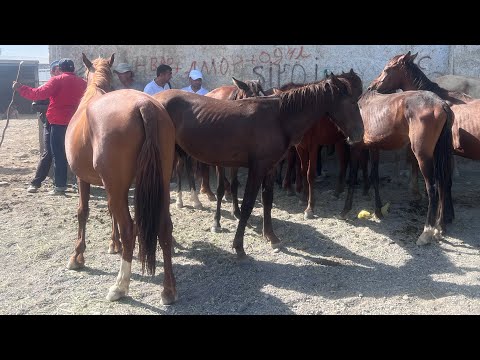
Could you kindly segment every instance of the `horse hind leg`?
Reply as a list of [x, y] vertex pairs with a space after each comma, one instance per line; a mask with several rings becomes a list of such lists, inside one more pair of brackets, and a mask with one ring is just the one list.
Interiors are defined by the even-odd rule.
[[214, 222], [211, 228], [211, 232], [220, 232], [221, 230], [220, 220], [221, 216], [221, 205], [222, 199], [224, 195], [225, 190], [224, 185], [224, 179], [225, 169], [222, 167], [217, 166], [216, 168], [217, 180], [217, 203], [216, 210], [214, 218]]
[[418, 161], [419, 166], [421, 171], [424, 176], [428, 199], [428, 207], [426, 221], [424, 228], [424, 230], [418, 239], [416, 243], [418, 245], [425, 245], [431, 242], [435, 237], [435, 231], [434, 226], [435, 218], [437, 207], [437, 200], [436, 193], [434, 185], [433, 166], [433, 159], [431, 158], [426, 159], [416, 154]]
[[234, 167], [232, 167], [230, 171], [231, 184], [232, 202], [232, 214], [238, 221], [240, 218], [240, 214], [241, 214], [238, 202], [238, 189], [239, 185], [238, 176], [238, 168]]
[[122, 250], [122, 245], [120, 241], [120, 237], [118, 227], [118, 223], [115, 219], [111, 213], [110, 209], [109, 211], [111, 216], [112, 224], [112, 234], [108, 252], [110, 254], [116, 254], [121, 252]]
[[202, 179], [200, 187], [200, 193], [206, 194], [209, 201], [215, 201], [216, 199], [210, 187], [210, 166], [204, 163], [198, 162], [198, 166], [200, 170], [201, 174], [201, 179]]
[[123, 243], [122, 256], [120, 268], [115, 284], [111, 286], [107, 295], [106, 299], [110, 301], [114, 301], [128, 295], [131, 273], [131, 265], [133, 256], [134, 242], [135, 242], [133, 221], [130, 215], [128, 207], [128, 186], [126, 191], [121, 191], [119, 187], [112, 188], [114, 187], [105, 186], [108, 197], [109, 208], [111, 209], [113, 217], [117, 219], [121, 238]]
[[86, 248], [85, 238], [86, 228], [86, 224], [89, 214], [89, 206], [90, 188], [90, 184], [78, 178], [79, 203], [78, 210], [78, 235], [74, 251], [69, 260], [67, 266], [68, 269], [76, 270], [84, 267], [84, 252]]
[[203, 209], [203, 206], [199, 200], [198, 195], [196, 191], [195, 179], [194, 178], [192, 169], [193, 169], [191, 156], [187, 155], [185, 163], [186, 163], [186, 170], [190, 188], [190, 194], [192, 203], [193, 202], [195, 210], [196, 209]]

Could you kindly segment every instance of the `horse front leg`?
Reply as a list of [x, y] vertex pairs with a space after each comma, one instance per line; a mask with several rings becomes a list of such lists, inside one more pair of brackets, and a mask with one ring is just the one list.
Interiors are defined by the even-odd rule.
[[286, 172], [283, 181], [283, 187], [287, 192], [287, 196], [293, 196], [294, 194], [293, 190], [292, 189], [292, 171], [295, 165], [295, 161], [297, 156], [297, 151], [296, 153], [295, 147], [290, 147], [287, 153], [287, 161]]
[[370, 151], [372, 165], [371, 169], [370, 178], [374, 188], [374, 192], [375, 214], [379, 219], [383, 218], [383, 215], [381, 211], [382, 204], [379, 192], [379, 149], [373, 148]]
[[347, 195], [345, 200], [344, 207], [340, 215], [340, 219], [346, 219], [348, 212], [352, 209], [352, 205], [355, 185], [355, 180], [357, 177], [359, 162], [361, 155], [361, 149], [357, 146], [352, 146], [351, 149], [350, 163], [349, 178]]
[[317, 146], [311, 146], [310, 149], [309, 154], [308, 167], [305, 178], [308, 185], [308, 188], [306, 185], [304, 189], [308, 189], [308, 204], [306, 209], [304, 212], [304, 218], [305, 220], [313, 218], [313, 209], [315, 204], [314, 191], [314, 183], [316, 175], [317, 167], [317, 157], [319, 152]]
[[78, 235], [74, 251], [69, 260], [67, 266], [68, 269], [76, 270], [84, 267], [84, 252], [86, 248], [85, 236], [86, 230], [86, 224], [89, 214], [89, 206], [90, 188], [90, 184], [84, 181], [77, 177], [78, 188], [79, 194], [79, 204], [77, 212], [78, 216]]
[[224, 167], [216, 166], [217, 182], [217, 203], [216, 210], [214, 218], [214, 222], [211, 228], [211, 232], [220, 232], [221, 228], [220, 224], [221, 212], [221, 204], [224, 194], [225, 190], [224, 185], [224, 177], [225, 171]]
[[273, 230], [271, 214], [273, 203], [274, 172], [273, 168], [264, 178], [262, 184], [262, 203], [264, 212], [263, 221], [263, 237], [269, 240], [273, 249], [280, 248], [281, 242], [276, 235]]
[[235, 250], [240, 261], [241, 260], [246, 260], [246, 255], [243, 244], [244, 242], [244, 236], [246, 224], [254, 206], [255, 201], [257, 197], [260, 186], [267, 171], [267, 166], [255, 163], [249, 165], [249, 170], [242, 203], [240, 218], [232, 246]]
[[344, 140], [335, 143], [335, 150], [337, 157], [338, 165], [339, 169], [338, 174], [337, 181], [334, 193], [335, 198], [338, 198], [340, 194], [344, 191], [345, 186], [345, 182], [347, 163], [347, 159], [345, 145]]

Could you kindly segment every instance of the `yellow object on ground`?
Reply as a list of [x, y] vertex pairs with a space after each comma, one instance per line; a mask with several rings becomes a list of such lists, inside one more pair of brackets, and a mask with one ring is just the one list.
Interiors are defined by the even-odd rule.
[[372, 215], [369, 211], [365, 210], [361, 210], [358, 214], [357, 217], [360, 219], [368, 219], [372, 217]]

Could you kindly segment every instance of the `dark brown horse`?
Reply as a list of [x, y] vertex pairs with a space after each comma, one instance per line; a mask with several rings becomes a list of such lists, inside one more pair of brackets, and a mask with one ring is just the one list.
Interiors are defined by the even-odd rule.
[[[204, 95], [212, 98], [234, 100], [250, 97], [263, 95], [263, 90], [258, 80], [249, 80], [241, 81], [231, 77], [235, 85], [230, 85], [222, 86], [211, 91]], [[177, 197], [176, 204], [179, 209], [183, 207], [181, 170], [184, 164], [186, 171], [191, 193], [191, 200], [194, 204], [194, 208], [202, 209], [203, 207], [196, 193], [195, 181], [192, 168], [192, 160], [190, 156], [183, 152], [181, 148], [177, 147], [178, 162], [176, 163], [177, 181]], [[210, 201], [217, 200], [210, 188], [209, 181], [209, 165], [199, 162], [196, 163], [201, 175], [201, 180], [200, 193], [205, 193]], [[237, 196], [233, 200], [234, 206], [233, 213], [238, 219], [240, 214]], [[231, 180], [237, 180], [236, 186], [238, 187], [238, 182], [237, 178], [238, 168], [231, 168]], [[225, 193], [231, 194], [231, 187], [229, 182], [224, 176], [224, 181]], [[217, 168], [217, 171], [225, 171]]]
[[[68, 269], [77, 269], [84, 266], [85, 230], [89, 211], [88, 206], [91, 184], [102, 186], [106, 189], [109, 210], [114, 221], [118, 223], [123, 248], [120, 269], [116, 282], [110, 289], [106, 299], [114, 301], [128, 294], [135, 237], [139, 239], [139, 257], [142, 263], [142, 270], [146, 267], [148, 273], [155, 274], [155, 257], [158, 241], [163, 251], [164, 269], [164, 288], [162, 292], [162, 300], [164, 304], [173, 303], [177, 298], [176, 288], [171, 259], [172, 243], [172, 224], [169, 211], [170, 196], [169, 181], [173, 165], [175, 138], [175, 129], [171, 119], [165, 109], [149, 95], [135, 90], [121, 90], [110, 92], [112, 76], [111, 69], [114, 59], [113, 55], [108, 59], [99, 58], [91, 62], [83, 54], [83, 62], [87, 69], [87, 88], [79, 106], [67, 129], [65, 143], [67, 158], [71, 168], [77, 177], [79, 189], [78, 234], [74, 252], [68, 262]], [[128, 205], [128, 191], [135, 178], [135, 227], [130, 215]]]
[[[296, 149], [301, 161], [301, 176], [297, 176], [296, 187], [297, 193], [303, 188], [303, 200], [308, 199], [307, 207], [304, 212], [304, 219], [312, 219], [315, 202], [314, 193], [314, 181], [316, 173], [318, 150], [321, 145], [335, 145], [335, 150], [337, 155], [339, 166], [339, 171], [334, 195], [338, 196], [344, 189], [347, 164], [347, 159], [345, 147], [345, 136], [335, 123], [331, 120], [329, 116], [320, 116], [318, 121], [305, 133], [301, 141], [296, 145]], [[363, 92], [362, 82], [359, 76], [352, 69], [347, 73], [343, 73], [337, 77], [339, 80], [346, 83], [350, 88], [354, 99], [358, 99]], [[292, 166], [288, 164], [283, 186], [289, 191], [291, 191], [291, 172]], [[300, 87], [304, 85], [290, 83], [277, 90], [276, 93]], [[366, 170], [364, 170], [364, 186], [368, 186], [366, 176]]]
[[446, 187], [451, 178], [451, 128], [453, 117], [448, 104], [430, 91], [409, 91], [391, 94], [383, 94], [368, 90], [358, 101], [364, 126], [364, 134], [363, 143], [355, 145], [352, 151], [352, 165], [350, 175], [350, 183], [344, 209], [341, 216], [345, 216], [352, 206], [353, 190], [353, 180], [356, 176], [359, 161], [355, 161], [360, 147], [366, 147], [370, 149], [372, 166], [370, 179], [375, 189], [375, 213], [380, 219], [382, 215], [381, 210], [382, 205], [379, 193], [379, 179], [378, 172], [379, 150], [392, 150], [400, 148], [409, 143], [417, 160], [425, 180], [428, 197], [428, 207], [426, 223], [423, 232], [417, 241], [419, 245], [426, 244], [433, 238], [442, 234], [445, 228], [445, 199]]
[[[204, 95], [210, 97], [217, 99], [228, 100], [234, 100], [265, 95], [262, 87], [258, 80], [248, 80], [242, 81], [232, 77], [232, 80], [235, 85], [230, 85], [220, 86]], [[200, 192], [206, 194], [211, 201], [217, 200], [210, 188], [209, 181], [209, 166], [200, 162], [200, 167], [202, 179], [201, 184]], [[224, 177], [225, 193], [231, 193], [231, 186], [229, 181]], [[238, 168], [231, 168], [231, 180], [236, 179], [238, 171]], [[239, 216], [239, 210], [237, 204], [238, 213], [234, 209], [233, 214]]]
[[276, 96], [250, 98], [233, 101], [221, 100], [177, 90], [162, 92], [153, 96], [166, 108], [175, 124], [176, 130], [176, 142], [188, 153], [200, 161], [217, 166], [244, 167], [249, 168], [248, 176], [241, 208], [241, 214], [233, 244], [239, 258], [245, 257], [243, 242], [245, 227], [253, 207], [260, 185], [262, 185], [262, 199], [264, 211], [263, 233], [275, 249], [281, 243], [273, 231], [271, 217], [271, 210], [273, 199], [273, 177], [274, 167], [291, 145], [298, 143], [305, 132], [317, 121], [319, 116], [328, 113], [340, 128], [353, 141], [359, 141], [363, 135], [363, 128], [357, 103], [346, 85], [335, 77], [334, 75], [323, 81], [286, 92]]

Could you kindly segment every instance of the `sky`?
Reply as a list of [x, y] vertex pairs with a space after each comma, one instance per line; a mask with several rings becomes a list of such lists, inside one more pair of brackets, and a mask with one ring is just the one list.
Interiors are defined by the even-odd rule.
[[17, 60], [39, 60], [40, 64], [49, 64], [49, 58], [48, 45], [0, 45], [0, 59]]

